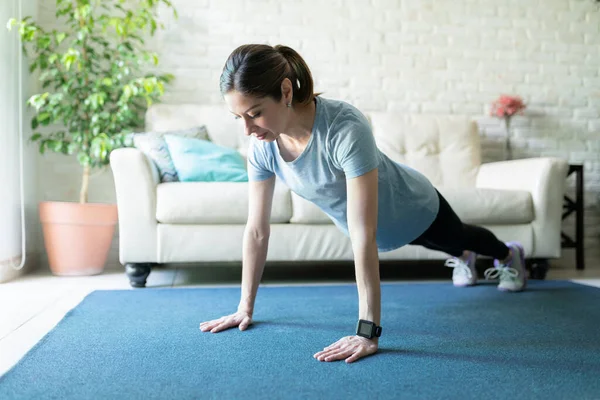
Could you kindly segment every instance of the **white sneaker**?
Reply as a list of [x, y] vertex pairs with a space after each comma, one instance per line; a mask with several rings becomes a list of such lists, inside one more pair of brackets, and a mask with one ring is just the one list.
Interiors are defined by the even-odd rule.
[[494, 260], [494, 268], [490, 268], [485, 271], [484, 275], [486, 279], [492, 279], [499, 278], [498, 291], [518, 292], [525, 289], [527, 280], [525, 266], [525, 254], [522, 245], [516, 242], [508, 242], [507, 245], [512, 251], [512, 260], [506, 264], [504, 264], [498, 260]]
[[472, 286], [476, 284], [477, 280], [477, 273], [475, 268], [476, 260], [476, 254], [472, 252], [466, 262], [456, 257], [446, 260], [445, 265], [446, 266], [454, 269], [452, 278], [454, 286], [459, 287]]

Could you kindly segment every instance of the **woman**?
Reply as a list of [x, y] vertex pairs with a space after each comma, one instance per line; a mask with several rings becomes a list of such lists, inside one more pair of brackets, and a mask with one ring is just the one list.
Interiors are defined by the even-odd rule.
[[470, 286], [476, 283], [475, 259], [477, 253], [495, 258], [495, 267], [486, 272], [486, 277], [498, 276], [500, 290], [512, 292], [523, 290], [526, 283], [523, 248], [517, 243], [502, 243], [487, 229], [462, 223], [443, 197], [422, 174], [406, 166], [393, 162], [377, 148], [368, 121], [357, 109], [347, 103], [323, 98], [313, 93], [313, 80], [308, 66], [297, 52], [287, 46], [245, 45], [234, 50], [225, 64], [220, 81], [220, 89], [231, 112], [244, 123], [245, 134], [251, 137], [248, 160], [250, 210], [243, 240], [243, 267], [241, 300], [236, 313], [199, 324], [202, 331], [218, 332], [235, 326], [244, 331], [251, 323], [256, 295], [266, 259], [270, 231], [269, 220], [276, 176], [284, 182], [291, 190], [320, 207], [351, 240], [354, 256], [359, 302], [359, 323], [356, 336], [346, 336], [313, 356], [321, 361], [345, 360], [351, 362], [377, 351], [380, 332], [380, 283], [378, 251], [389, 251], [407, 244], [413, 244], [448, 253], [454, 257], [445, 264], [454, 268], [453, 281], [456, 286]]

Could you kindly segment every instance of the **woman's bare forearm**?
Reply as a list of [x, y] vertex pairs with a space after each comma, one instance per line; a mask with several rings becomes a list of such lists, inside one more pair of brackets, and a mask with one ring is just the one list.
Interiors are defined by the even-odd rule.
[[243, 240], [243, 261], [241, 291], [241, 298], [238, 310], [248, 312], [251, 316], [253, 313], [255, 300], [266, 262], [269, 238], [270, 233], [269, 230], [261, 233], [252, 228], [246, 227]]
[[376, 240], [373, 238], [355, 244], [355, 270], [359, 301], [359, 318], [371, 321], [378, 325], [380, 324], [381, 310], [381, 295], [380, 280], [379, 261]]

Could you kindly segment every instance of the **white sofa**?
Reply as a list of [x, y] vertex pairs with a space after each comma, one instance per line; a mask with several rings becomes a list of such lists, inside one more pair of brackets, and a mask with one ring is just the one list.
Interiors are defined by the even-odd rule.
[[[559, 257], [561, 252], [561, 212], [568, 164], [565, 160], [554, 158], [536, 158], [481, 164], [480, 140], [476, 122], [464, 116], [400, 115], [396, 113], [368, 113], [379, 149], [394, 160], [408, 165], [424, 173], [447, 199], [464, 222], [486, 226], [502, 240], [517, 240], [523, 244], [527, 257], [542, 268], [547, 268], [547, 259]], [[181, 182], [159, 183], [156, 165], [135, 147], [112, 151], [111, 162], [115, 181], [119, 218], [120, 262], [125, 265], [132, 286], [143, 287], [153, 264], [191, 262], [240, 262], [242, 258], [242, 238], [248, 210], [247, 183], [205, 182]], [[350, 240], [339, 231], [322, 211], [278, 183], [276, 187], [271, 219], [271, 235], [267, 261], [336, 261], [353, 259]], [[158, 104], [150, 108], [146, 115], [146, 130], [162, 131], [206, 125], [214, 142], [236, 148], [245, 156], [248, 143], [240, 125], [227, 110], [226, 106], [174, 105]], [[409, 245], [393, 251], [379, 254], [381, 260], [445, 259], [447, 254]]]

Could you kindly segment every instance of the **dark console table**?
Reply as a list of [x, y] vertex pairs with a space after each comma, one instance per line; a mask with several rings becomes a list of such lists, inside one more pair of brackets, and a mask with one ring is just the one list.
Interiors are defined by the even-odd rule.
[[562, 232], [561, 231], [562, 243], [562, 248], [576, 248], [576, 269], [581, 270], [585, 269], [584, 260], [584, 191], [583, 186], [584, 172], [583, 165], [579, 164], [570, 164], [567, 176], [575, 174], [576, 182], [576, 187], [575, 200], [566, 195], [564, 196], [562, 220], [575, 213], [575, 239]]

